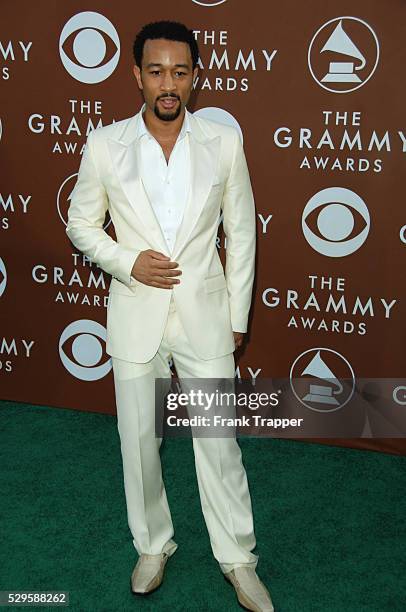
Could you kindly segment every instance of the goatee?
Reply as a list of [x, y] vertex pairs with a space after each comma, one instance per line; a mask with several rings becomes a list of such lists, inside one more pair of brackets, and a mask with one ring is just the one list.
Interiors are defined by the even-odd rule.
[[179, 96], [172, 96], [161, 96], [157, 100], [154, 106], [154, 112], [157, 117], [158, 118], [163, 121], [167, 121], [167, 122], [176, 120], [179, 116], [181, 111], [181, 104], [178, 104], [177, 108], [171, 113], [162, 113], [158, 106], [158, 100], [166, 98], [175, 99], [180, 102]]

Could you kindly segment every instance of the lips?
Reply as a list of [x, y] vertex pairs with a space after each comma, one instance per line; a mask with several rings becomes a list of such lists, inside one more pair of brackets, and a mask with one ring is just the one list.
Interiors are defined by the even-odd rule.
[[166, 98], [161, 98], [159, 101], [162, 106], [167, 110], [169, 110], [173, 109], [176, 105], [178, 101], [178, 99], [170, 97]]

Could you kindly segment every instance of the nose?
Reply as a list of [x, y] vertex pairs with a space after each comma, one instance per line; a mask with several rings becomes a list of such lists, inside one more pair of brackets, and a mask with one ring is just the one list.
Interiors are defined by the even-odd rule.
[[161, 87], [162, 91], [170, 92], [175, 90], [176, 88], [176, 84], [170, 72], [166, 73], [164, 73], [162, 82], [161, 83]]

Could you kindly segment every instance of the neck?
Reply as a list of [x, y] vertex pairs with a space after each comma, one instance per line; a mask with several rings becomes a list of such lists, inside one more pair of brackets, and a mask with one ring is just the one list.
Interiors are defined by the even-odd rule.
[[177, 138], [181, 129], [184, 120], [185, 112], [184, 107], [176, 119], [172, 121], [164, 121], [158, 118], [152, 110], [147, 106], [143, 115], [143, 118], [146, 126], [150, 133], [159, 140], [171, 140]]

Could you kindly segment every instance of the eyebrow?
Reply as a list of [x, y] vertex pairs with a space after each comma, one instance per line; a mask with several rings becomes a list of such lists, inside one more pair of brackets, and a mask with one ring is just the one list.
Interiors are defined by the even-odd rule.
[[[163, 64], [157, 63], [149, 63], [147, 66], [147, 68], [156, 67], [154, 66], [161, 67], [163, 66]], [[175, 64], [174, 68], [182, 68], [189, 69], [189, 66], [186, 64]]]

